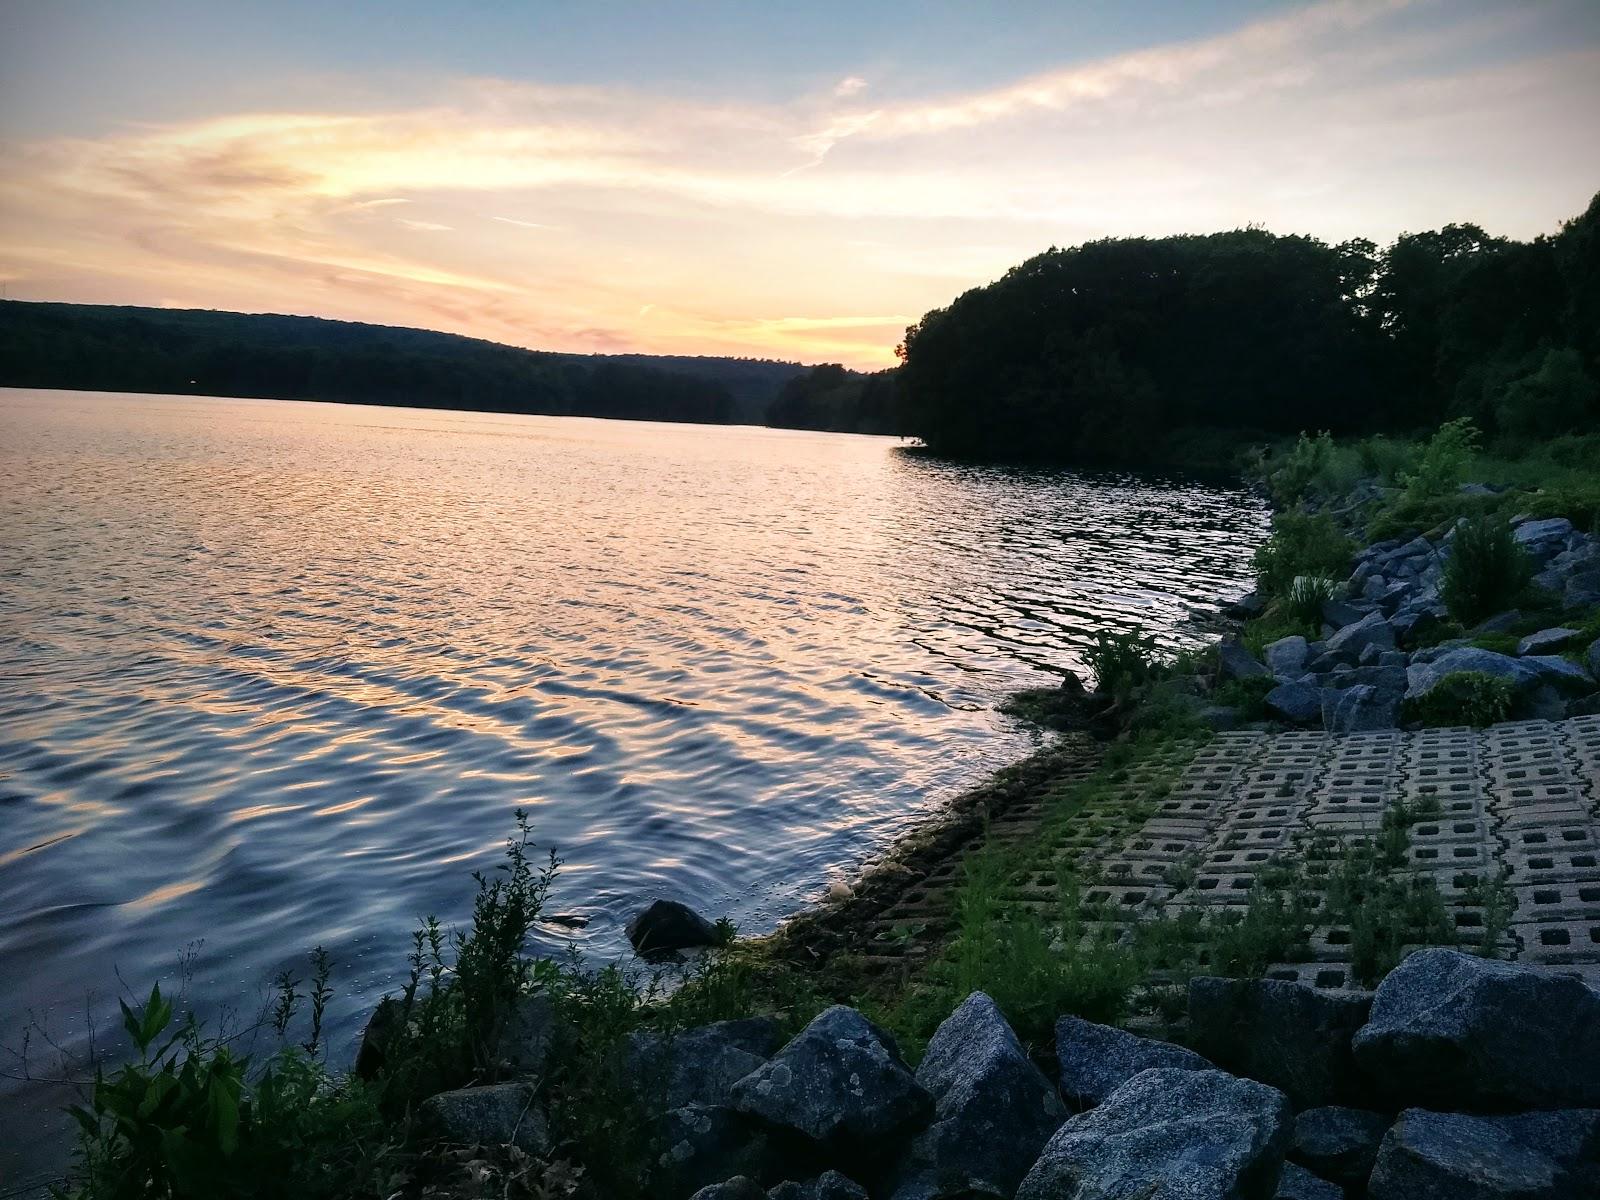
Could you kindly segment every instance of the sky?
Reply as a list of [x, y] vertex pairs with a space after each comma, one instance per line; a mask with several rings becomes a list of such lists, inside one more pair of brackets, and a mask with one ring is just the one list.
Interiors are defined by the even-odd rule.
[[1375, 238], [1467, 220], [1516, 238], [1553, 232], [1600, 191], [1600, 0], [1290, 0], [855, 3], [412, 2], [0, 0], [0, 287], [12, 298], [294, 313], [446, 330], [540, 349], [751, 356], [886, 366], [906, 325], [1043, 249], [1112, 236], [1205, 232], [1251, 224], [1328, 239]]

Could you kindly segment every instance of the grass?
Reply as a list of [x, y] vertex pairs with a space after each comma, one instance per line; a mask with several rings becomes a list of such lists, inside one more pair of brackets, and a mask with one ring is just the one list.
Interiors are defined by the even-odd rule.
[[1516, 697], [1513, 681], [1480, 672], [1454, 672], [1443, 676], [1425, 696], [1406, 702], [1406, 716], [1430, 727], [1470, 726], [1481, 727], [1510, 719], [1515, 709]]

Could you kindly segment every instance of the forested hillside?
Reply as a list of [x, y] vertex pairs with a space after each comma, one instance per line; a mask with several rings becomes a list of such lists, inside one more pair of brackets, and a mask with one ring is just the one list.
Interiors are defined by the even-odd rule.
[[436, 408], [704, 422], [757, 421], [785, 383], [805, 370], [800, 364], [729, 358], [594, 356], [538, 352], [445, 333], [293, 316], [10, 301], [0, 303], [0, 385], [380, 403]]
[[1431, 427], [1456, 416], [1469, 416], [1486, 432], [1538, 439], [1595, 427], [1600, 411], [1600, 201], [1599, 197], [1556, 235], [1520, 242], [1491, 236], [1473, 224], [1402, 236], [1382, 251], [1365, 239], [1332, 244], [1249, 229], [1211, 235], [1107, 240], [1047, 251], [923, 318], [906, 332], [898, 383], [901, 424], [937, 452], [975, 456], [1137, 462], [1181, 458], [1200, 430], [1229, 430], [1242, 436], [1324, 429], [1347, 433]]

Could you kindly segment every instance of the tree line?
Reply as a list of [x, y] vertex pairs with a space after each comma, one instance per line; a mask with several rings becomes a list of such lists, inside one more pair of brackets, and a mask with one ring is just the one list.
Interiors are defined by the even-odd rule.
[[1362, 238], [1336, 244], [1252, 228], [1208, 235], [1109, 239], [1044, 252], [926, 316], [906, 331], [895, 388], [895, 431], [916, 435], [935, 452], [979, 457], [1138, 462], [1175, 457], [1204, 430], [1228, 430], [1241, 438], [1323, 428], [1340, 434], [1411, 430], [1466, 415], [1487, 432], [1528, 439], [1595, 429], [1600, 415], [1600, 206], [1599, 196], [1557, 234], [1523, 242], [1493, 236], [1471, 223], [1404, 235], [1384, 249]]
[[11, 301], [0, 303], [0, 385], [311, 400], [469, 410], [717, 423], [759, 419], [782, 385], [805, 370], [800, 364], [751, 359], [580, 355], [538, 352], [439, 332], [294, 316]]

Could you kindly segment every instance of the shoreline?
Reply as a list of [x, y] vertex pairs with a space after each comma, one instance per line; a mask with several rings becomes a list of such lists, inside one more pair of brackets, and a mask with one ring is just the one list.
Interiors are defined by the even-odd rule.
[[[419, 930], [409, 985], [373, 1013], [353, 1075], [336, 1076], [311, 1052], [303, 1105], [336, 1133], [327, 1161], [345, 1163], [358, 1120], [373, 1151], [348, 1169], [385, 1171], [384, 1195], [469, 1197], [491, 1182], [514, 1194], [679, 1200], [936, 1200], [946, 1175], [985, 1195], [1045, 1197], [1055, 1138], [1133, 1105], [1136, 1133], [1169, 1120], [1229, 1123], [1258, 1101], [1272, 1178], [1329, 1188], [1338, 1168], [1289, 1147], [1301, 1115], [1333, 1105], [1364, 1114], [1367, 1164], [1410, 1152], [1404, 1107], [1430, 1103], [1460, 1136], [1487, 1137], [1475, 1112], [1600, 1107], [1593, 1074], [1524, 1054], [1455, 1086], [1447, 1059], [1470, 1054], [1502, 1024], [1558, 1027], [1600, 1016], [1600, 994], [1565, 977], [1600, 980], [1599, 868], [1528, 852], [1534, 844], [1600, 849], [1600, 535], [1539, 512], [1542, 493], [1453, 480], [1420, 498], [1408, 484], [1364, 481], [1276, 500], [1272, 538], [1255, 556], [1263, 590], [1226, 606], [1230, 623], [1211, 646], [1166, 657], [1138, 632], [1100, 633], [1087, 657], [1097, 681], [1017, 693], [1007, 709], [1057, 733], [1049, 743], [939, 806], [835, 894], [753, 939], [682, 909], [665, 941], [634, 945], [673, 954], [675, 981], [520, 956], [553, 879], [527, 858], [527, 825], [508, 845], [505, 873], [483, 878], [469, 931]], [[1417, 996], [1434, 1006], [1457, 985], [1498, 996], [1443, 1059], [1396, 1059]], [[1516, 551], [1511, 607], [1464, 628], [1459, 582], [1474, 537]], [[1050, 1117], [986, 1126], [988, 1078], [1039, 1096]], [[1135, 1103], [1142, 1069], [1208, 1071], [1203, 1099], [1168, 1077]], [[1495, 1125], [1507, 1149], [1550, 1155], [1554, 1172], [1587, 1159]], [[1372, 527], [1409, 521], [1418, 505], [1433, 518], [1399, 536], [1371, 537]], [[986, 1137], [1005, 1152], [1001, 1162], [975, 1149]], [[286, 996], [286, 1029], [306, 996]], [[1526, 788], [1530, 762], [1544, 791]]]

